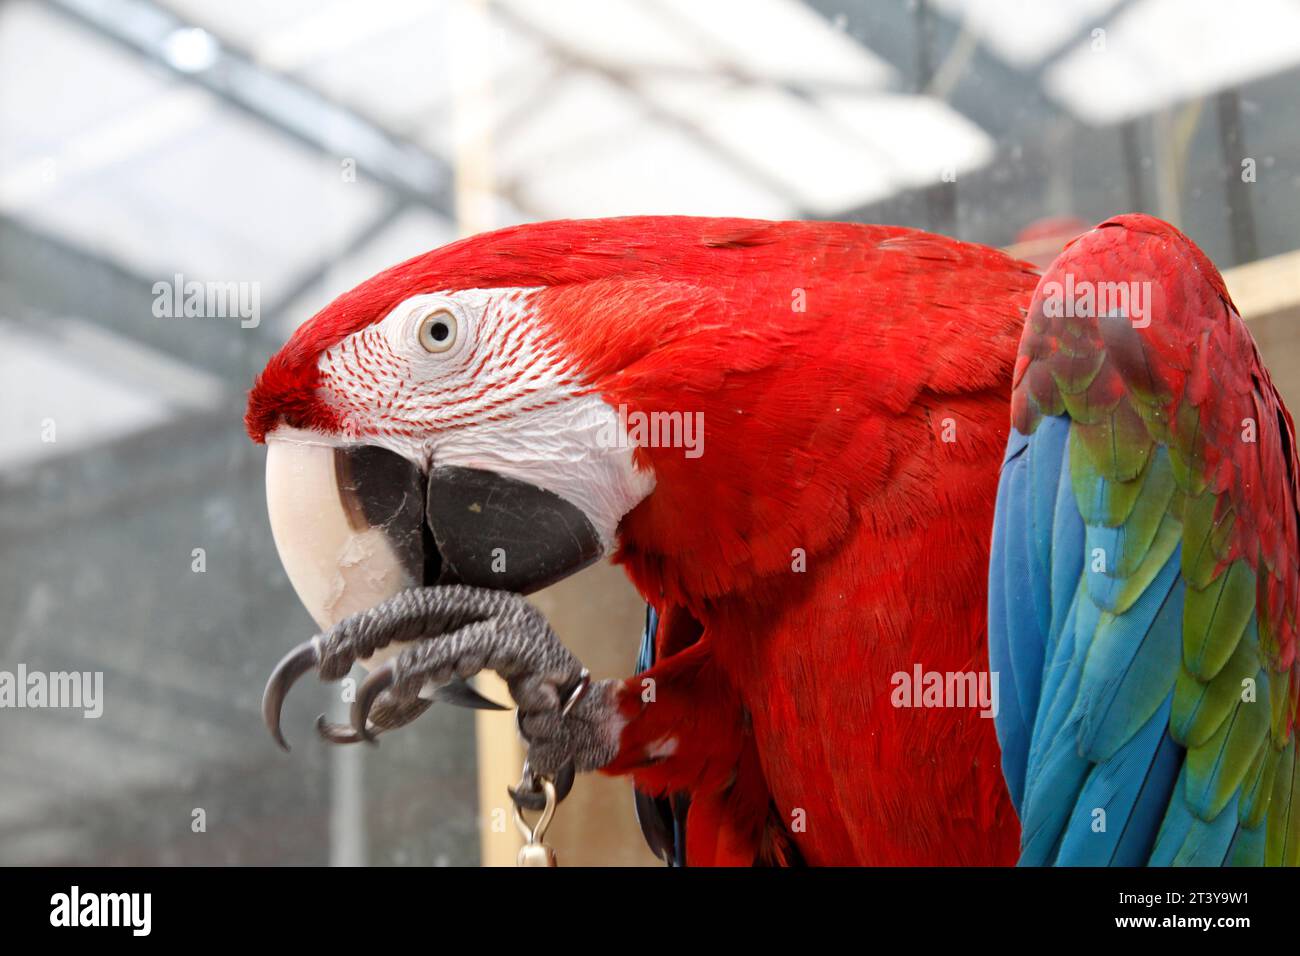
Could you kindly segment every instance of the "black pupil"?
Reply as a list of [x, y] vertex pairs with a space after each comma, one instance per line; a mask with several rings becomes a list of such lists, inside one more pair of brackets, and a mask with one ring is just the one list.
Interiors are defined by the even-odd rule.
[[432, 324], [430, 330], [431, 337], [436, 341], [441, 342], [447, 339], [450, 334], [450, 329], [448, 325], [445, 321], [437, 321]]

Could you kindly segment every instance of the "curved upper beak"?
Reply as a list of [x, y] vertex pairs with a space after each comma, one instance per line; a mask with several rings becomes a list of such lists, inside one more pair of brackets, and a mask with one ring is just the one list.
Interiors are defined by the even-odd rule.
[[[419, 470], [392, 453], [360, 446], [342, 447], [304, 433], [285, 433], [281, 430], [268, 436], [266, 468], [267, 505], [273, 537], [283, 567], [301, 601], [322, 632], [350, 615], [366, 610], [405, 589], [420, 585], [424, 580], [423, 495], [418, 492]], [[362, 662], [371, 669], [391, 654]]]
[[[436, 467], [428, 474], [398, 454], [372, 446], [334, 444], [322, 436], [281, 428], [267, 436], [267, 502], [272, 531], [281, 562], [299, 598], [322, 631], [349, 616], [367, 609], [408, 588], [450, 582], [527, 593], [559, 580], [597, 560], [604, 551], [598, 533], [581, 509], [549, 491], [497, 473], [461, 467]], [[371, 669], [401, 649], [390, 645], [361, 663]]]

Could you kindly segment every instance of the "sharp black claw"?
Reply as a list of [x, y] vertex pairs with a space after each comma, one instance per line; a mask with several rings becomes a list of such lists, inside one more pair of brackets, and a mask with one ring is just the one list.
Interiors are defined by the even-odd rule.
[[433, 692], [433, 700], [473, 709], [504, 711], [510, 709], [480, 694], [469, 684], [464, 679], [456, 678], [445, 684], [440, 686]]
[[360, 742], [364, 739], [350, 726], [329, 722], [323, 713], [318, 717], [316, 725], [319, 735], [325, 740], [334, 744], [351, 744]]
[[392, 661], [383, 664], [369, 675], [363, 683], [351, 708], [351, 721], [353, 730], [363, 739], [372, 744], [377, 744], [376, 736], [366, 727], [370, 712], [379, 695], [393, 684], [394, 676]]
[[561, 769], [557, 775], [554, 783], [556, 790], [557, 803], [563, 801], [571, 791], [576, 777], [576, 771], [574, 762], [569, 760]]
[[283, 703], [291, 687], [302, 675], [318, 666], [320, 659], [319, 643], [317, 638], [313, 638], [296, 647], [283, 657], [273, 670], [268, 680], [263, 696], [262, 711], [265, 723], [279, 746], [286, 751], [291, 750], [281, 731], [280, 723]]
[[[544, 791], [526, 767], [521, 787], [506, 787], [514, 804], [521, 810], [541, 811], [547, 805]], [[555, 788], [557, 805], [571, 792], [576, 776], [576, 769], [573, 761], [568, 761], [556, 775], [553, 781]]]
[[545, 806], [545, 798], [543, 793], [539, 791], [535, 792], [513, 787], [507, 786], [508, 793], [513, 803], [521, 810], [541, 811]]

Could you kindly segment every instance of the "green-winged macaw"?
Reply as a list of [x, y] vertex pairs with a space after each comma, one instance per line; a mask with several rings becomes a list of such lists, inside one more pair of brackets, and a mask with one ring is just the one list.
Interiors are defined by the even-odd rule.
[[[488, 667], [508, 680], [533, 773], [568, 783], [574, 770], [632, 774], [655, 849], [674, 862], [872, 864], [1202, 860], [1234, 819], [1224, 854], [1294, 861], [1295, 568], [1294, 458], [1289, 422], [1214, 269], [1182, 235], [1146, 216], [1115, 219], [1075, 242], [1049, 271], [1154, 283], [1152, 322], [1108, 339], [1111, 317], [1056, 320], [1033, 268], [988, 248], [896, 227], [672, 217], [538, 223], [473, 237], [400, 264], [339, 297], [296, 332], [256, 381], [246, 416], [251, 437], [266, 444], [271, 528], [291, 580], [323, 632], [284, 658], [268, 685], [265, 712], [277, 735], [283, 694], [307, 670], [339, 680], [357, 660], [371, 668], [347, 727], [321, 725], [327, 739], [355, 742], [414, 719], [436, 697], [481, 704], [463, 680]], [[642, 674], [595, 683], [522, 596], [605, 556], [620, 562], [651, 608]], [[1253, 676], [1258, 708], [1224, 702], [1224, 680]], [[1229, 422], [1255, 410], [1256, 442], [1230, 445]], [[1103, 839], [1086, 844], [1093, 803], [1110, 815]], [[1197, 597], [1216, 588], [1233, 601], [1230, 621]], [[1100, 573], [1087, 562], [1096, 547], [1110, 556]]]

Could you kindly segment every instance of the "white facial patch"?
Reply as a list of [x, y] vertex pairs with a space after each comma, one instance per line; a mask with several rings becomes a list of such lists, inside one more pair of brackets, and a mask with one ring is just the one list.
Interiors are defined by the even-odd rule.
[[[324, 353], [319, 362], [323, 383], [344, 421], [344, 431], [358, 442], [388, 448], [426, 469], [432, 466], [455, 466], [492, 471], [548, 490], [584, 510], [608, 552], [621, 518], [654, 489], [654, 474], [635, 467], [632, 448], [616, 410], [596, 394], [587, 393], [579, 371], [557, 343], [543, 340], [528, 304], [534, 289], [469, 289], [421, 295], [404, 300], [379, 322], [348, 337]], [[427, 332], [436, 323], [437, 340]]]

